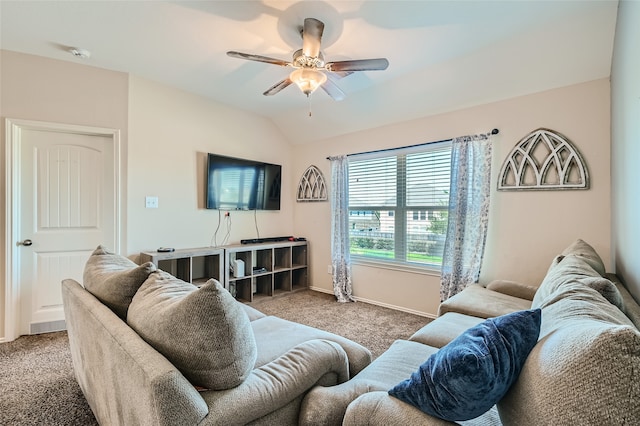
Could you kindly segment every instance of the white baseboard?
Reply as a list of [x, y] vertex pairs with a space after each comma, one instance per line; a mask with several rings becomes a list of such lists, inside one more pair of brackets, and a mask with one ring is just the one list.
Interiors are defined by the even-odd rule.
[[[434, 319], [438, 316], [432, 314], [414, 310], [373, 300], [368, 299], [354, 296], [354, 300], [358, 301], [391, 309], [412, 314], [433, 319]], [[333, 291], [322, 288], [312, 286], [308, 288], [311, 290], [334, 295]]]
[[34, 323], [30, 324], [30, 334], [38, 334], [45, 333], [62, 331], [66, 330], [66, 322], [63, 318], [63, 320], [51, 321], [50, 322]]

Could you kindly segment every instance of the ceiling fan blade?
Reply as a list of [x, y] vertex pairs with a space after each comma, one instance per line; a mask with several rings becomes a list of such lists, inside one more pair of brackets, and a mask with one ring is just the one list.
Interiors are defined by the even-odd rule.
[[342, 71], [338, 71], [340, 72], [335, 72], [325, 73], [326, 76], [327, 74], [328, 79], [334, 82], [335, 83], [341, 79], [346, 77], [354, 73], [353, 71], [348, 71], [344, 72]]
[[290, 85], [293, 82], [288, 78], [285, 79], [277, 83], [264, 92], [263, 95], [268, 96], [274, 95]]
[[325, 83], [321, 85], [321, 88], [332, 98], [337, 101], [341, 101], [347, 96], [338, 86], [328, 79]]
[[323, 22], [313, 18], [306, 18], [304, 21], [304, 25], [302, 33], [303, 41], [303, 53], [308, 57], [313, 58], [318, 57], [320, 50], [321, 39], [323, 32], [324, 26]]
[[326, 63], [325, 68], [329, 71], [360, 71], [383, 70], [387, 69], [389, 63], [386, 58], [378, 58], [376, 59], [351, 60], [332, 62]]
[[227, 55], [231, 57], [242, 59], [255, 61], [273, 64], [283, 66], [290, 66], [291, 64], [290, 62], [274, 58], [259, 55], [243, 53], [235, 51], [228, 51]]

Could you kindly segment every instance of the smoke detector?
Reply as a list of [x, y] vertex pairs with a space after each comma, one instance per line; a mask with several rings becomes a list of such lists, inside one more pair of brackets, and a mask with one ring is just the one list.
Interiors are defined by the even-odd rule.
[[91, 52], [85, 49], [79, 48], [73, 48], [69, 49], [69, 51], [72, 55], [76, 57], [81, 59], [85, 59], [90, 58], [91, 54]]

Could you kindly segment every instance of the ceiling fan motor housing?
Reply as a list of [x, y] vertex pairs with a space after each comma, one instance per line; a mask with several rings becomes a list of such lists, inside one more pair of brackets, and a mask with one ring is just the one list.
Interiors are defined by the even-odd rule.
[[317, 57], [309, 57], [304, 54], [302, 48], [293, 53], [293, 58], [292, 63], [294, 67], [299, 68], [324, 68], [325, 63], [323, 53], [319, 52]]

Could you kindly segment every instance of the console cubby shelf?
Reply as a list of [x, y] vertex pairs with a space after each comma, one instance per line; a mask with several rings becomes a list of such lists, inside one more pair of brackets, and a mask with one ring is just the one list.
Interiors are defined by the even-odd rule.
[[203, 248], [177, 249], [172, 252], [157, 252], [153, 251], [143, 252], [140, 255], [140, 262], [144, 263], [149, 261], [154, 263], [158, 268], [173, 275], [182, 280], [197, 285], [202, 285], [212, 277], [224, 285], [224, 248], [205, 247]]
[[[159, 268], [186, 282], [201, 285], [211, 278], [215, 278], [238, 300], [244, 302], [253, 302], [261, 299], [290, 293], [295, 291], [307, 289], [309, 285], [308, 262], [308, 243], [304, 241], [284, 241], [278, 242], [231, 245], [220, 247], [211, 247], [187, 249], [177, 249], [172, 252], [145, 251], [140, 254], [140, 263], [151, 261]], [[237, 259], [242, 260], [244, 264], [244, 275], [237, 278], [230, 269], [231, 261]]]
[[[224, 262], [225, 278], [225, 287], [239, 300], [245, 302], [253, 302], [263, 298], [281, 295], [308, 288], [308, 246], [306, 241], [289, 241], [225, 246], [225, 258]], [[235, 260], [241, 260], [244, 264], [244, 276], [236, 277], [229, 266]]]

